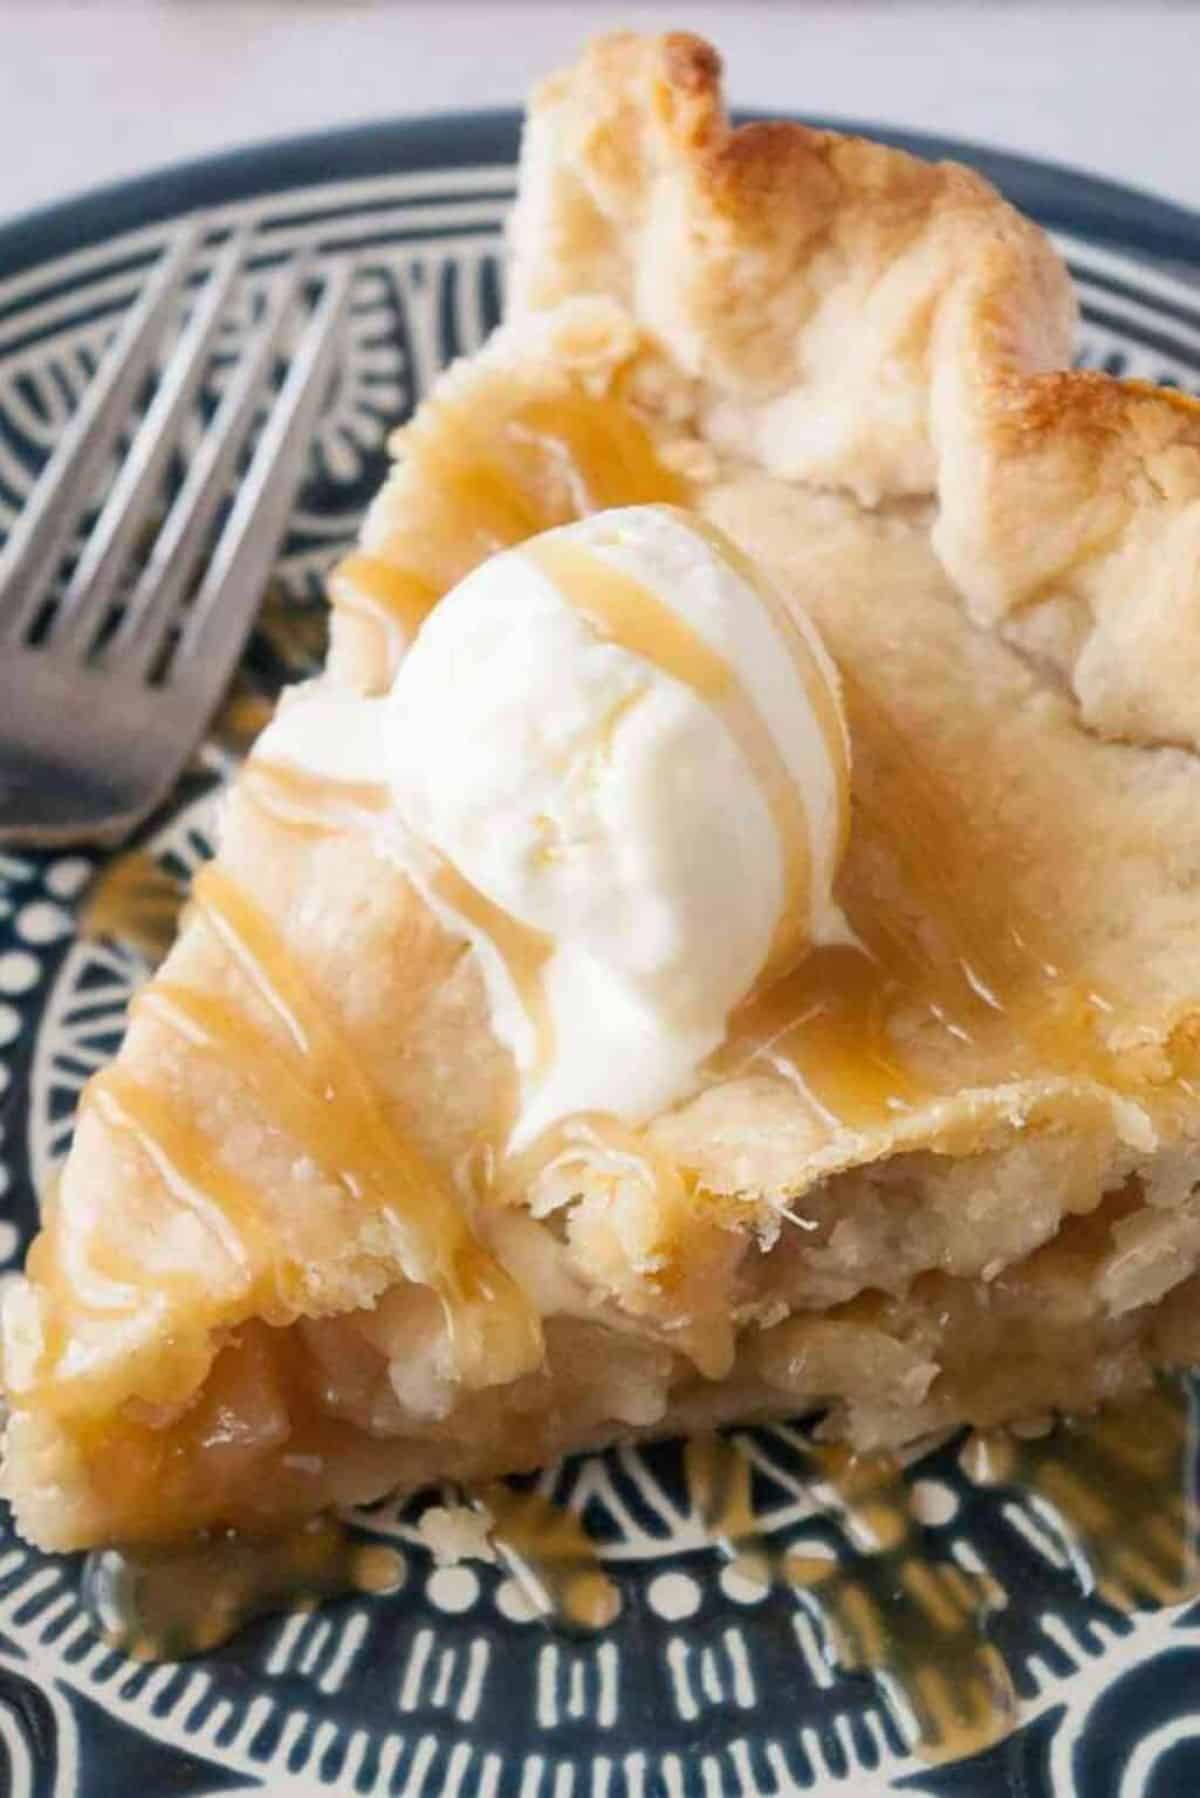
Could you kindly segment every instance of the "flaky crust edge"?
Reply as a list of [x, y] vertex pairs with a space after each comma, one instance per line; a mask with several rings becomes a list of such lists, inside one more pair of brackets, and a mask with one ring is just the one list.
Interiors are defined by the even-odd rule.
[[521, 194], [511, 225], [510, 317], [520, 318], [584, 294], [615, 297], [694, 385], [708, 439], [784, 477], [849, 490], [870, 506], [921, 493], [937, 497], [934, 547], [975, 622], [998, 631], [1072, 690], [1084, 726], [1131, 742], [1200, 745], [1200, 403], [1172, 391], [1069, 368], [1076, 310], [1067, 271], [1047, 237], [973, 171], [794, 122], [730, 124], [723, 106], [719, 55], [697, 36], [674, 33], [656, 37], [622, 34], [596, 40], [573, 68], [544, 82], [532, 101], [522, 151]]

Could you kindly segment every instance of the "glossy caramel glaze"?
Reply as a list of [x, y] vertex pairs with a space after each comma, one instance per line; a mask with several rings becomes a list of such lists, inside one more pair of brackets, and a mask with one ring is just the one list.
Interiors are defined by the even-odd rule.
[[[1020, 1719], [1012, 1676], [989, 1629], [989, 1617], [1012, 1599], [986, 1572], [976, 1572], [948, 1557], [939, 1538], [922, 1527], [918, 1489], [893, 1456], [856, 1454], [845, 1447], [803, 1441], [813, 1529], [801, 1526], [784, 1542], [761, 1533], [752, 1497], [753, 1441], [747, 1437], [699, 1436], [685, 1449], [690, 1507], [732, 1564], [730, 1575], [747, 1586], [799, 1594], [819, 1620], [824, 1650], [839, 1670], [874, 1674], [886, 1705], [897, 1690], [905, 1702], [894, 1718], [916, 1752], [935, 1761], [977, 1753], [1008, 1734]], [[1086, 1419], [1065, 1420], [1033, 1436], [1000, 1431], [971, 1435], [960, 1450], [964, 1466], [978, 1484], [1005, 1487], [1017, 1502], [1035, 1501], [1041, 1528], [1060, 1531], [1065, 1556], [1086, 1590], [1123, 1613], [1183, 1603], [1200, 1592], [1193, 1434], [1188, 1396], [1182, 1382], [1165, 1379], [1140, 1399]], [[827, 1540], [830, 1523], [842, 1541], [836, 1554]]]
[[198, 1049], [237, 1069], [252, 1086], [265, 1116], [272, 1116], [354, 1197], [386, 1209], [395, 1227], [408, 1239], [409, 1277], [432, 1287], [443, 1303], [460, 1376], [469, 1386], [502, 1383], [537, 1364], [541, 1357], [540, 1334], [532, 1311], [508, 1275], [473, 1236], [446, 1176], [422, 1159], [392, 1115], [388, 1101], [372, 1080], [368, 1061], [344, 1035], [330, 1001], [314, 992], [280, 935], [254, 902], [213, 863], [194, 883], [193, 902], [254, 989], [267, 1003], [283, 1030], [266, 1036], [235, 1006], [167, 986], [162, 1005], [166, 1015], [182, 1010]]
[[785, 763], [767, 725], [745, 691], [729, 661], [711, 648], [686, 620], [641, 583], [593, 551], [565, 537], [550, 537], [530, 546], [529, 555], [569, 603], [603, 639], [639, 657], [689, 689], [722, 719], [748, 764], [772, 818], [783, 865], [783, 903], [773, 956], [783, 948], [794, 957], [811, 939], [811, 862], [810, 825], [804, 797]]
[[868, 1130], [957, 1088], [929, 1075], [956, 1039], [984, 1058], [996, 1046], [989, 1076], [995, 1082], [1080, 1074], [1113, 1091], [1134, 1092], [1149, 1074], [1161, 1084], [1162, 1069], [1145, 1067], [1135, 1053], [1121, 1058], [1108, 1045], [1114, 1007], [1084, 969], [1074, 965], [1070, 945], [1049, 939], [1046, 928], [1014, 910], [1007, 888], [983, 878], [971, 850], [970, 799], [939, 784], [891, 721], [883, 697], [843, 671], [854, 737], [868, 743], [878, 781], [871, 802], [855, 791], [856, 827], [871, 843], [875, 891], [869, 903], [851, 891], [841, 894], [854, 941], [820, 947], [766, 992], [755, 994], [731, 1022], [729, 1039], [713, 1064], [719, 1077], [754, 1066], [790, 1082], [830, 1129]]
[[[902, 1737], [920, 1757], [937, 1762], [975, 1754], [1004, 1738], [1020, 1720], [1019, 1700], [989, 1620], [1011, 1599], [990, 1576], [952, 1557], [949, 1540], [924, 1525], [919, 1466], [909, 1471], [893, 1455], [863, 1455], [795, 1436], [806, 1463], [807, 1518], [777, 1537], [762, 1532], [753, 1495], [755, 1442], [749, 1436], [697, 1435], [685, 1445], [685, 1509], [728, 1566], [725, 1583], [777, 1605], [795, 1605], [819, 1638], [820, 1651], [840, 1674], [870, 1674]], [[968, 1437], [959, 1454], [974, 1483], [1003, 1488], [1019, 1504], [1035, 1500], [1042, 1531], [1061, 1529], [1067, 1561], [1086, 1589], [1124, 1613], [1184, 1602], [1198, 1591], [1197, 1512], [1189, 1405], [1182, 1385], [1164, 1381], [1137, 1403], [1022, 1438], [1002, 1431]], [[235, 1532], [205, 1535], [171, 1547], [97, 1551], [88, 1561], [83, 1595], [107, 1639], [143, 1658], [176, 1658], [208, 1651], [255, 1617], [352, 1590], [396, 1590], [403, 1566], [385, 1546], [363, 1544], [334, 1519], [320, 1518], [268, 1538]], [[604, 1628], [621, 1609], [622, 1591], [579, 1516], [530, 1489], [493, 1481], [475, 1492], [497, 1568], [522, 1592], [529, 1612], [556, 1630]]]
[[455, 916], [486, 939], [503, 964], [510, 983], [519, 998], [529, 1022], [535, 1046], [529, 1073], [535, 1081], [550, 1063], [554, 1048], [553, 1023], [544, 987], [544, 971], [554, 951], [554, 940], [546, 933], [522, 922], [493, 902], [445, 858], [437, 857], [429, 878], [430, 890]]
[[661, 463], [647, 430], [621, 401], [572, 389], [553, 394], [521, 394], [498, 380], [491, 395], [475, 395], [469, 405], [442, 398], [402, 434], [404, 471], [425, 478], [431, 497], [420, 527], [389, 535], [344, 559], [332, 573], [329, 592], [335, 606], [373, 617], [387, 634], [393, 662], [438, 598], [471, 568], [495, 552], [573, 518], [616, 505], [679, 501], [685, 497], [685, 484]]
[[393, 1549], [363, 1542], [332, 1516], [319, 1516], [283, 1533], [262, 1537], [227, 1530], [199, 1537], [182, 1545], [101, 1550], [87, 1557], [81, 1594], [102, 1636], [114, 1647], [138, 1660], [176, 1660], [210, 1652], [258, 1617], [281, 1611], [307, 1609], [322, 1600], [354, 1592], [383, 1593], [402, 1584], [404, 1561]]
[[620, 1607], [619, 1589], [598, 1558], [596, 1544], [575, 1512], [556, 1505], [535, 1490], [523, 1489], [501, 1482], [490, 1482], [479, 1490], [478, 1499], [491, 1520], [489, 1533], [498, 1557], [522, 1591], [533, 1614], [580, 1629], [600, 1629], [613, 1620]]
[[120, 852], [102, 866], [86, 892], [77, 917], [77, 934], [85, 940], [111, 939], [134, 952], [152, 969], [164, 958], [175, 938], [186, 897], [186, 885], [143, 849]]

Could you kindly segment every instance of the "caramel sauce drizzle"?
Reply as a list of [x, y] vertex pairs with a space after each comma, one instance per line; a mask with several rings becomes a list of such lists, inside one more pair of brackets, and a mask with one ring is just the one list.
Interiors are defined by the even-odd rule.
[[[533, 1078], [547, 1067], [553, 1052], [553, 1023], [543, 987], [543, 970], [554, 952], [554, 938], [512, 916], [471, 883], [447, 858], [427, 852], [432, 867], [427, 879], [432, 892], [455, 914], [490, 941], [527, 1016], [534, 1040]], [[282, 762], [255, 756], [244, 769], [241, 790], [276, 822], [299, 834], [314, 837], [328, 836], [375, 821], [387, 808], [387, 789], [373, 783], [354, 783], [317, 775]]]
[[[832, 1663], [844, 1671], [882, 1675], [878, 1695], [887, 1706], [893, 1684], [903, 1695], [917, 1727], [914, 1751], [935, 1761], [976, 1753], [1007, 1735], [1019, 1719], [1015, 1687], [999, 1649], [988, 1633], [988, 1618], [1012, 1599], [988, 1573], [960, 1566], [921, 1528], [912, 1490], [895, 1456], [854, 1453], [842, 1445], [804, 1444], [813, 1520], [833, 1523], [850, 1556], [833, 1556], [824, 1542], [799, 1535], [781, 1543], [762, 1535], [752, 1497], [753, 1447], [738, 1437], [709, 1436], [693, 1438], [684, 1450], [689, 1504], [746, 1586], [802, 1593], [819, 1618]], [[1017, 1500], [1036, 1499], [1043, 1529], [1049, 1512], [1061, 1520], [1062, 1547], [1083, 1592], [1123, 1613], [1187, 1603], [1200, 1592], [1194, 1422], [1187, 1391], [1180, 1379], [1161, 1379], [1151, 1392], [1085, 1419], [1065, 1419], [1035, 1437], [997, 1429], [973, 1433], [959, 1454], [975, 1484], [1007, 1488]]]
[[[220, 1161], [207, 1137], [165, 1096], [130, 1074], [118, 1061], [101, 1071], [87, 1085], [82, 1105], [101, 1116], [107, 1131], [130, 1140], [177, 1205], [197, 1222], [229, 1268], [242, 1303], [263, 1304], [269, 1296], [259, 1290], [260, 1279], [277, 1259], [276, 1234], [259, 1191]], [[135, 1246], [92, 1234], [87, 1240], [83, 1270], [73, 1270], [64, 1262], [64, 1235], [55, 1192], [44, 1203], [42, 1228], [27, 1253], [27, 1271], [52, 1301], [43, 1314], [44, 1336], [32, 1382], [48, 1408], [70, 1413], [74, 1404], [72, 1381], [61, 1377], [60, 1364], [69, 1347], [67, 1319], [137, 1313], [153, 1302], [168, 1313], [182, 1309], [201, 1332], [228, 1307], [229, 1287], [217, 1288], [208, 1270], [156, 1266], [151, 1277]], [[274, 1293], [288, 1298], [294, 1272], [284, 1264], [274, 1273]]]
[[686, 484], [661, 463], [647, 429], [620, 400], [589, 395], [581, 390], [513, 398], [511, 384], [496, 382], [490, 390], [473, 392], [470, 404], [443, 399], [430, 404], [404, 433], [405, 459], [423, 472], [437, 500], [436, 515], [346, 558], [334, 571], [329, 588], [334, 606], [371, 614], [386, 624], [392, 639], [391, 666], [442, 593], [490, 554], [586, 513], [623, 504], [683, 501]]
[[440, 596], [437, 586], [379, 556], [356, 550], [338, 563], [329, 577], [330, 594], [333, 605], [351, 611], [360, 611], [381, 621], [391, 630], [399, 630], [401, 646], [410, 641]]
[[1196, 1431], [1186, 1388], [1179, 1378], [1162, 1377], [1151, 1390], [1132, 1401], [1087, 1419], [1066, 1419], [1038, 1436], [998, 1430], [974, 1432], [961, 1451], [962, 1462], [978, 1484], [1009, 1487], [1019, 1497], [1036, 1496], [1062, 1521], [1062, 1539], [1087, 1590], [1120, 1612], [1181, 1604], [1200, 1596], [1200, 1504], [1196, 1488]]
[[530, 1077], [536, 1081], [548, 1067], [554, 1052], [554, 1025], [544, 987], [544, 971], [555, 950], [554, 937], [521, 921], [492, 901], [444, 857], [437, 857], [430, 881], [431, 890], [456, 914], [488, 940], [501, 962], [525, 1012], [533, 1034], [534, 1048]]
[[595, 1542], [574, 1512], [552, 1502], [534, 1490], [524, 1490], [497, 1480], [481, 1487], [475, 1496], [491, 1520], [490, 1534], [495, 1548], [536, 1615], [584, 1629], [601, 1629], [613, 1620], [621, 1607], [619, 1590], [598, 1559]]
[[[431, 1286], [442, 1302], [461, 1375], [468, 1386], [503, 1383], [539, 1364], [542, 1354], [540, 1326], [522, 1292], [471, 1232], [452, 1188], [397, 1127], [360, 1056], [261, 909], [220, 867], [210, 863], [195, 880], [193, 903], [278, 1024], [268, 1031], [228, 998], [160, 980], [139, 1001], [186, 1037], [190, 1052], [216, 1069], [233, 1070], [254, 1093], [259, 1110], [295, 1138], [352, 1199], [388, 1212], [405, 1242], [409, 1277]], [[271, 1229], [259, 1196], [224, 1162], [204, 1136], [161, 1097], [115, 1066], [90, 1083], [86, 1103], [96, 1106], [109, 1129], [130, 1135], [171, 1191], [217, 1236], [228, 1257], [257, 1271], [272, 1266]], [[47, 1231], [31, 1253], [34, 1276], [62, 1285]]]
[[333, 780], [276, 759], [255, 755], [244, 765], [238, 790], [274, 820], [302, 835], [317, 837], [331, 835], [376, 821], [385, 811], [388, 801], [387, 789], [380, 783]]
[[953, 1038], [984, 1057], [980, 1082], [1016, 1081], [1040, 1072], [1087, 1078], [1121, 1092], [1137, 1091], [1138, 1072], [1107, 1049], [1101, 1029], [1113, 1006], [1030, 921], [1012, 911], [1005, 870], [990, 867], [976, 854], [968, 804], [944, 787], [916, 757], [878, 692], [866, 692], [856, 676], [844, 674], [856, 739], [870, 750], [880, 781], [876, 793], [855, 792], [860, 828], [870, 837], [882, 897], [868, 906], [849, 894], [846, 910], [858, 944], [819, 946], [782, 980], [750, 1000], [731, 1021], [730, 1036], [713, 1065], [721, 1077], [758, 1061], [799, 1089], [827, 1125], [865, 1131], [885, 1127], [897, 1112], [913, 1109], [962, 1086], [954, 1075], [945, 1087], [928, 1073], [929, 1055], [913, 1053], [916, 1045], [941, 1046], [941, 1059]]
[[[228, 1261], [249, 1283], [255, 1271], [269, 1264], [273, 1251], [273, 1233], [259, 1192], [220, 1162], [206, 1136], [171, 1101], [131, 1075], [116, 1063], [103, 1070], [87, 1087], [85, 1103], [96, 1108], [110, 1130], [130, 1135], [174, 1199], [197, 1219]], [[170, 1282], [161, 1272], [156, 1277], [158, 1292], [170, 1295], [173, 1286], [182, 1302], [194, 1303], [201, 1294], [204, 1282], [181, 1272]], [[129, 1255], [129, 1284], [136, 1299], [138, 1275], [136, 1261]]]
[[691, 1507], [731, 1563], [731, 1574], [748, 1588], [790, 1590], [818, 1620], [830, 1662], [844, 1673], [869, 1673], [877, 1678], [880, 1702], [895, 1712], [892, 1684], [903, 1693], [911, 1719], [901, 1710], [894, 1719], [915, 1750], [929, 1760], [955, 1759], [1001, 1740], [1017, 1722], [1016, 1692], [1000, 1652], [986, 1637], [986, 1619], [1005, 1599], [989, 1575], [969, 1573], [949, 1559], [934, 1559], [915, 1525], [899, 1464], [889, 1455], [858, 1456], [839, 1446], [811, 1445], [810, 1493], [815, 1521], [833, 1521], [846, 1548], [840, 1553], [814, 1534], [779, 1543], [761, 1534], [752, 1498], [750, 1453], [737, 1438], [708, 1435], [688, 1441], [685, 1461]]
[[[961, 1564], [951, 1553], [954, 1537], [925, 1527], [909, 1471], [892, 1454], [864, 1454], [791, 1436], [804, 1456], [808, 1516], [777, 1536], [764, 1533], [753, 1497], [753, 1440], [709, 1434], [695, 1436], [684, 1446], [685, 1505], [748, 1598], [782, 1593], [814, 1621], [831, 1668], [844, 1675], [868, 1674], [912, 1752], [931, 1763], [960, 1759], [1000, 1742], [1021, 1721], [1013, 1677], [990, 1628], [990, 1619], [1015, 1597], [984, 1568]], [[959, 1452], [972, 1482], [1038, 1501], [1041, 1528], [1061, 1519], [1063, 1547], [1084, 1595], [1124, 1613], [1186, 1603], [1200, 1591], [1193, 1427], [1187, 1392], [1179, 1380], [1163, 1380], [1147, 1395], [1090, 1419], [1064, 1422], [1034, 1439], [991, 1430], [970, 1436]], [[295, 1608], [350, 1590], [395, 1591], [403, 1580], [403, 1562], [382, 1545], [363, 1545], [336, 1520], [324, 1516], [270, 1538], [230, 1530], [170, 1546], [100, 1551], [88, 1558], [83, 1595], [101, 1631], [114, 1644], [144, 1659], [206, 1653], [258, 1615]], [[499, 1562], [526, 1597], [530, 1612], [553, 1627], [590, 1630], [605, 1628], [621, 1610], [621, 1591], [579, 1515], [528, 1489], [494, 1481], [474, 1491]]]
[[76, 919], [77, 934], [85, 940], [111, 939], [133, 950], [153, 968], [164, 959], [177, 933], [179, 918], [187, 898], [184, 883], [142, 849], [117, 854], [101, 868], [87, 890]]
[[649, 434], [629, 406], [619, 399], [591, 396], [578, 388], [520, 404], [502, 426], [509, 445], [524, 453], [512, 461], [523, 463], [526, 483], [545, 494], [548, 473], [557, 473], [566, 487], [570, 510], [561, 519], [630, 504], [683, 503], [687, 484], [661, 461]]
[[[98, 1630], [112, 1646], [139, 1660], [177, 1660], [210, 1652], [260, 1617], [312, 1608], [315, 1604], [353, 1592], [380, 1594], [398, 1591], [405, 1578], [404, 1558], [388, 1546], [362, 1541], [339, 1517], [326, 1513], [270, 1536], [239, 1529], [203, 1532], [181, 1542], [96, 1550], [86, 1558], [81, 1597]], [[595, 1543], [576, 1514], [531, 1491], [495, 1481], [480, 1488], [474, 1498], [489, 1518], [489, 1535], [498, 1559], [525, 1597], [531, 1615], [581, 1631], [601, 1630], [615, 1619], [621, 1604], [619, 1588], [598, 1560]]]
[[281, 1025], [284, 1038], [258, 1030], [241, 1009], [174, 985], [160, 996], [166, 1011], [186, 1018], [194, 1045], [251, 1082], [267, 1115], [276, 1116], [345, 1187], [350, 1196], [388, 1212], [406, 1240], [410, 1277], [432, 1287], [442, 1301], [464, 1381], [473, 1386], [510, 1379], [541, 1360], [540, 1328], [522, 1293], [470, 1232], [453, 1191], [392, 1122], [385, 1097], [263, 912], [216, 864], [209, 864], [198, 876], [192, 893], [197, 908]]
[[751, 998], [732, 1016], [728, 1040], [713, 1060], [716, 1076], [737, 1077], [758, 1064], [792, 1086], [826, 1127], [867, 1131], [884, 1125], [900, 1111], [914, 1108], [937, 1095], [925, 1081], [904, 1065], [902, 1050], [894, 1043], [889, 1026], [904, 1002], [913, 996], [886, 964], [851, 944], [815, 947], [789, 975]]
[[310, 1609], [319, 1602], [354, 1592], [382, 1593], [399, 1589], [404, 1577], [404, 1560], [394, 1549], [359, 1540], [338, 1519], [324, 1514], [282, 1534], [264, 1538], [231, 1530], [203, 1536], [185, 1544], [102, 1550], [87, 1556], [81, 1595], [101, 1635], [109, 1644], [139, 1661], [176, 1660], [213, 1651], [257, 1618], [282, 1611]]
[[780, 593], [755, 562], [728, 536], [700, 513], [690, 511], [687, 515], [690, 526], [705, 539], [714, 553], [753, 591], [775, 626], [777, 638], [792, 664], [820, 731], [830, 762], [836, 809], [836, 834], [832, 866], [839, 865], [849, 837], [851, 776], [848, 736], [828, 677], [806, 635], [789, 613]]
[[507, 543], [517, 542], [573, 517], [630, 503], [679, 502], [686, 490], [685, 483], [661, 462], [649, 433], [628, 406], [618, 399], [591, 395], [579, 388], [512, 399], [499, 382], [492, 391], [493, 405], [476, 393], [469, 402], [442, 402], [420, 417], [405, 439], [409, 457], [442, 488], [452, 491], [476, 530]]
[[569, 604], [606, 640], [648, 662], [689, 689], [721, 718], [751, 769], [773, 821], [783, 863], [784, 902], [771, 956], [794, 953], [810, 935], [811, 889], [810, 825], [803, 796], [781, 755], [768, 726], [742, 686], [732, 665], [645, 585], [598, 554], [564, 537], [549, 537], [529, 546], [527, 555], [549, 577]]
[[45, 1383], [45, 1370], [56, 1367], [69, 1347], [70, 1321], [82, 1315], [92, 1318], [112, 1314], [129, 1315], [137, 1308], [142, 1295], [130, 1276], [131, 1270], [111, 1250], [101, 1255], [97, 1266], [94, 1251], [89, 1261], [85, 1291], [63, 1261], [69, 1241], [60, 1216], [60, 1178], [55, 1174], [49, 1191], [41, 1195], [41, 1228], [30, 1244], [26, 1257], [26, 1276], [45, 1293], [50, 1303], [42, 1307], [42, 1339], [36, 1364], [22, 1391], [45, 1392], [52, 1402], [56, 1395]]

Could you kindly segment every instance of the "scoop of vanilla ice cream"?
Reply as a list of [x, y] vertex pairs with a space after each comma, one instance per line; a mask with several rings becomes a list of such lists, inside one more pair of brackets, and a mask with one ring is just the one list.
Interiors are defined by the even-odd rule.
[[[517, 1057], [523, 1096], [511, 1146], [519, 1149], [563, 1116], [597, 1110], [637, 1123], [676, 1101], [693, 1086], [699, 1065], [724, 1038], [730, 1012], [780, 954], [790, 961], [837, 927], [831, 896], [846, 807], [847, 747], [836, 676], [812, 628], [792, 618], [714, 533], [673, 508], [653, 506], [604, 512], [489, 559], [459, 584], [429, 615], [401, 666], [386, 705], [381, 744], [396, 815], [387, 840], [448, 927], [469, 936], [480, 957], [496, 1032]], [[778, 787], [786, 781], [804, 835], [802, 895], [788, 894], [799, 861], [788, 853]], [[495, 929], [496, 910], [525, 932]], [[458, 878], [453, 890], [437, 874], [449, 864]], [[536, 961], [537, 1002], [531, 1004], [528, 974]], [[464, 882], [485, 904], [463, 903]]]
[[816, 634], [712, 526], [670, 506], [645, 506], [600, 513], [490, 558], [446, 596], [423, 623], [386, 698], [370, 699], [315, 682], [288, 695], [256, 749], [256, 760], [294, 765], [335, 784], [386, 781], [390, 802], [378, 826], [380, 851], [398, 859], [447, 928], [473, 943], [484, 975], [494, 1030], [517, 1059], [522, 1098], [510, 1145], [517, 1151], [562, 1117], [595, 1111], [637, 1124], [684, 1097], [727, 1030], [729, 1015], [755, 984], [797, 962], [809, 946], [845, 932], [831, 895], [848, 815], [848, 743], [836, 674]]

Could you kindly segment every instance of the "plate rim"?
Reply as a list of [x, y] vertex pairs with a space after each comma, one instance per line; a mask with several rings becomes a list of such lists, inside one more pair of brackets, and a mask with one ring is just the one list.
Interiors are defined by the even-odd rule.
[[[161, 165], [147, 171], [83, 189], [63, 199], [20, 211], [0, 222], [0, 267], [6, 279], [78, 250], [192, 211], [323, 185], [336, 175], [342, 180], [450, 168], [511, 168], [516, 162], [523, 114], [517, 108], [457, 109], [376, 120], [275, 137]], [[737, 123], [787, 117], [820, 129], [866, 137], [928, 159], [965, 161], [994, 183], [1010, 201], [1052, 229], [1064, 229], [1124, 250], [1193, 266], [1200, 275], [1200, 210], [1070, 164], [1004, 149], [976, 139], [930, 133], [859, 118], [740, 110], [733, 114]]]

